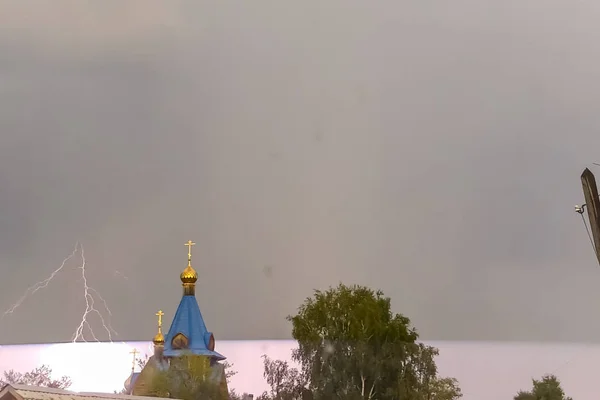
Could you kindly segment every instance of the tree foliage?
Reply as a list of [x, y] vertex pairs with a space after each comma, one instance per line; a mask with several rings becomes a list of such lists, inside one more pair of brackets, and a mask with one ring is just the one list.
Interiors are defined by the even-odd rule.
[[[341, 284], [326, 291], [317, 291], [300, 306], [297, 315], [288, 317], [292, 324], [292, 336], [298, 341], [298, 349], [294, 351], [293, 358], [300, 366], [299, 372], [289, 372], [284, 382], [292, 381], [306, 389], [317, 399], [442, 400], [453, 400], [462, 397], [455, 379], [439, 379], [434, 359], [438, 353], [437, 349], [417, 342], [418, 335], [407, 317], [391, 312], [391, 300], [381, 292], [360, 286], [346, 286]], [[296, 397], [302, 390], [296, 389], [292, 392]], [[267, 376], [267, 364], [265, 359], [265, 373]], [[277, 396], [277, 390], [271, 394]]]
[[240, 394], [238, 393], [233, 389], [229, 391], [229, 400], [244, 400], [248, 398], [250, 394], [246, 393]]
[[287, 361], [277, 360], [273, 360], [263, 354], [263, 365], [264, 369], [263, 376], [271, 389], [259, 396], [257, 400], [299, 400], [306, 396], [307, 386], [306, 377], [296, 368], [291, 367]]
[[[225, 378], [228, 384], [230, 383], [230, 379], [239, 372], [233, 369], [234, 365], [228, 362], [229, 361], [225, 361], [220, 364], [223, 366], [225, 373]], [[140, 371], [145, 367], [148, 362], [150, 358], [146, 353], [144, 356], [136, 360], [137, 365]], [[230, 399], [236, 399], [241, 398], [242, 395], [240, 395], [233, 390], [229, 394]], [[121, 394], [127, 394], [127, 389], [123, 389], [119, 392], [114, 392]]]
[[513, 400], [572, 400], [572, 398], [566, 396], [557, 377], [553, 375], [546, 375], [540, 380], [532, 379], [533, 386], [531, 390], [526, 392], [524, 391], [519, 391]]
[[455, 378], [447, 378], [435, 378], [431, 383], [430, 387], [430, 391], [428, 400], [448, 400], [459, 399], [463, 396], [458, 382]]
[[70, 378], [66, 376], [64, 376], [59, 379], [52, 379], [52, 370], [48, 365], [43, 365], [37, 368], [36, 368], [31, 371], [23, 373], [17, 372], [13, 370], [5, 371], [0, 379], [0, 386], [7, 384], [17, 384], [62, 389], [67, 389], [71, 386], [72, 382]]
[[163, 371], [157, 371], [150, 383], [148, 390], [151, 396], [167, 398], [174, 398], [182, 400], [194, 400], [198, 399], [209, 400], [224, 400], [228, 398], [228, 393], [224, 392], [221, 384], [221, 380], [215, 377], [218, 372], [217, 368], [211, 366], [209, 358], [203, 357], [199, 357], [191, 355], [184, 355], [180, 357], [171, 359], [169, 368]]
[[227, 383], [230, 383], [230, 379], [234, 376], [239, 372], [235, 370], [233, 364], [228, 362], [229, 361], [223, 361], [222, 364], [225, 371], [225, 376]]

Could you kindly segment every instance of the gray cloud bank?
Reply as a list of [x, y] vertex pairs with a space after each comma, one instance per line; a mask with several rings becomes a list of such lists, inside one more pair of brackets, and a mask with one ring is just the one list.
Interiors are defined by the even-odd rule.
[[[395, 310], [408, 314], [426, 339], [596, 340], [600, 335], [598, 311], [600, 274], [582, 224], [571, 206], [582, 199], [578, 176], [585, 166], [600, 159], [600, 56], [597, 50], [599, 3], [538, 0], [527, 5], [515, 0], [442, 2], [333, 0], [292, 2], [156, 1], [12, 1], [0, 2], [0, 284], [0, 305], [10, 306], [28, 285], [51, 274], [79, 239], [85, 245], [89, 280], [113, 309], [112, 323], [122, 339], [145, 340], [154, 335], [154, 312], [161, 307], [170, 321], [180, 296], [178, 274], [185, 265], [185, 240], [196, 240], [194, 263], [200, 274], [197, 296], [209, 326], [220, 339], [288, 338], [290, 329], [284, 319], [313, 290], [343, 281], [379, 287], [392, 297]], [[44, 291], [40, 291], [0, 324], [0, 343], [68, 341], [84, 308], [80, 274], [74, 261]]]

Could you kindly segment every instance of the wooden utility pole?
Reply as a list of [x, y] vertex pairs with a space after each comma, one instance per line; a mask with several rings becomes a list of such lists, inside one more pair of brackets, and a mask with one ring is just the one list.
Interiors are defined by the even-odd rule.
[[581, 176], [582, 186], [586, 203], [578, 211], [583, 215], [583, 211], [584, 207], [587, 208], [587, 212], [595, 251], [600, 264], [600, 200], [597, 186], [595, 178], [592, 172], [586, 167]]

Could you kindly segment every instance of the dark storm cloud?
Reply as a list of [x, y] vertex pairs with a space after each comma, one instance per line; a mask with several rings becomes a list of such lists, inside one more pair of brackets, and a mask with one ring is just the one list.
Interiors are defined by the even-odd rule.
[[[291, 331], [284, 319], [310, 291], [343, 281], [380, 287], [393, 298], [395, 308], [411, 317], [426, 339], [470, 339], [593, 340], [600, 332], [595, 317], [599, 274], [583, 226], [571, 207], [582, 198], [577, 177], [586, 164], [599, 160], [600, 59], [593, 50], [600, 32], [596, 19], [600, 4], [540, 1], [528, 8], [516, 1], [463, 1], [433, 5], [420, 1], [358, 2], [144, 2], [3, 2], [0, 6], [0, 183], [2, 194], [0, 213], [0, 303], [8, 307], [29, 284], [50, 274], [80, 239], [85, 246], [90, 281], [113, 308], [113, 325], [123, 339], [149, 339], [154, 332], [154, 312], [161, 307], [171, 319], [180, 296], [178, 273], [185, 265], [184, 241], [195, 239], [195, 265], [200, 273], [198, 298], [209, 327], [221, 338], [285, 338]], [[75, 261], [47, 288], [1, 322], [0, 342], [40, 342], [68, 340], [84, 307], [80, 275]]]

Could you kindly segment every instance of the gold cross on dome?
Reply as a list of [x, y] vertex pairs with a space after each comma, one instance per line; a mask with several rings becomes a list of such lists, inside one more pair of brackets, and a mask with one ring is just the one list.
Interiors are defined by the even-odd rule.
[[160, 310], [154, 315], [158, 316], [158, 327], [161, 328], [162, 326], [162, 317], [164, 316], [164, 312], [163, 314], [162, 310]]
[[191, 262], [192, 252], [191, 247], [196, 244], [190, 240], [185, 244], [188, 248], [188, 262]]

